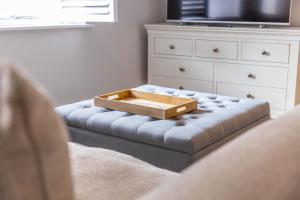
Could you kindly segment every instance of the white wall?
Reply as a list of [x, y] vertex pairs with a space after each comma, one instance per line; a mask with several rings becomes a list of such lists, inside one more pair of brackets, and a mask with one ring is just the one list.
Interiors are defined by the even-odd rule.
[[81, 29], [39, 30], [17, 31], [10, 31], [0, 32], [0, 55], [13, 57], [21, 63], [48, 88], [56, 101], [57, 105], [90, 98], [95, 95], [110, 91], [137, 86], [146, 82], [147, 54], [147, 37], [142, 24], [160, 22], [164, 19], [164, 0], [118, 0], [119, 22], [115, 23], [98, 23], [95, 28]]
[[300, 26], [300, 11], [299, 13], [300, 7], [300, 0], [293, 0], [292, 11], [292, 25], [296, 26]]

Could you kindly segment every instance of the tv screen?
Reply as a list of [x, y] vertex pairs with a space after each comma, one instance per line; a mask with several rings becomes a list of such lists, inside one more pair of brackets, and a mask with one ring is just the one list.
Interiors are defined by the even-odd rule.
[[289, 24], [290, 20], [291, 0], [168, 0], [168, 14], [167, 12], [168, 21], [187, 22], [212, 23], [229, 23], [227, 24], [236, 23], [263, 24]]

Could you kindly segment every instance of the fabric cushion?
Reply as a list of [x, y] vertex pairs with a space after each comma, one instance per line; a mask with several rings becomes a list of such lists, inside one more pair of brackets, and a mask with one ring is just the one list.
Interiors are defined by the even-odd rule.
[[75, 192], [77, 200], [132, 200], [142, 196], [162, 183], [166, 181], [172, 181], [173, 178], [179, 176], [179, 174], [157, 168], [149, 164], [127, 155], [99, 148], [89, 148], [75, 144], [70, 143], [71, 157], [73, 172]]
[[105, 134], [122, 138], [140, 143], [144, 143], [168, 149], [190, 154], [194, 154], [232, 134], [246, 127], [263, 118], [269, 117], [270, 111], [269, 104], [264, 101], [256, 101], [245, 99], [241, 99], [210, 94], [191, 91], [184, 91], [150, 85], [146, 85], [134, 89], [159, 94], [196, 99], [198, 102], [198, 109], [191, 113], [183, 115], [171, 120], [158, 120], [150, 117], [135, 115], [124, 112], [110, 110], [103, 108], [95, 107], [92, 100], [85, 101], [59, 107], [56, 109], [59, 114], [64, 117], [69, 126], [92, 131], [101, 134]]
[[39, 87], [37, 83], [32, 81], [26, 73], [20, 71], [12, 62], [5, 60], [1, 60], [0, 67], [0, 200], [19, 200], [23, 199], [30, 200], [73, 200], [73, 195], [67, 143], [67, 135], [62, 122], [58, 119], [52, 105], [46, 96], [43, 88]]
[[300, 106], [288, 114], [270, 122], [264, 124], [244, 134], [240, 137], [202, 160], [183, 173], [183, 176], [178, 178], [140, 200], [155, 200], [159, 199], [178, 200], [186, 199], [191, 200], [231, 200], [235, 199], [242, 200], [300, 200], [300, 194], [299, 188], [300, 184], [300, 133]]

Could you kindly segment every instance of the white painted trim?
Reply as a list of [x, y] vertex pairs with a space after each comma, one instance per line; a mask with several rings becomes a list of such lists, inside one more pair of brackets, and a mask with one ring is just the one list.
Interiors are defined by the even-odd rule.
[[18, 25], [4, 26], [0, 26], [0, 32], [3, 31], [14, 31], [31, 30], [41, 30], [58, 29], [67, 29], [84, 28], [89, 28], [94, 26], [91, 24], [38, 24], [36, 25]]
[[278, 27], [280, 26], [273, 27], [261, 28], [253, 26], [244, 26], [226, 27], [222, 27], [203, 25], [182, 25], [165, 23], [163, 24], [151, 24], [145, 25], [145, 26], [149, 34], [153, 31], [157, 34], [158, 31], [174, 31], [179, 32], [198, 33], [220, 33], [220, 32], [225, 34], [228, 33], [251, 34], [251, 33], [259, 35], [278, 35], [282, 36], [283, 33], [287, 36], [291, 36], [300, 37], [300, 27], [293, 27], [289, 26], [285, 27]]

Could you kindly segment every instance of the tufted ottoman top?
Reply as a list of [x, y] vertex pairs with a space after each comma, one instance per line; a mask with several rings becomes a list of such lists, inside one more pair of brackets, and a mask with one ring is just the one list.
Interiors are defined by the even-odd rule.
[[171, 120], [160, 120], [145, 116], [135, 115], [123, 112], [110, 110], [94, 106], [93, 99], [59, 107], [56, 110], [66, 121], [69, 126], [80, 128], [104, 134], [110, 135], [138, 142], [157, 146], [186, 153], [193, 154], [222, 139], [240, 130], [265, 117], [269, 116], [270, 111], [268, 102], [228, 97], [190, 91], [184, 91], [156, 86], [150, 85], [144, 85], [135, 89], [137, 90], [160, 94], [192, 98], [198, 100], [198, 109], [191, 113], [183, 115]]

